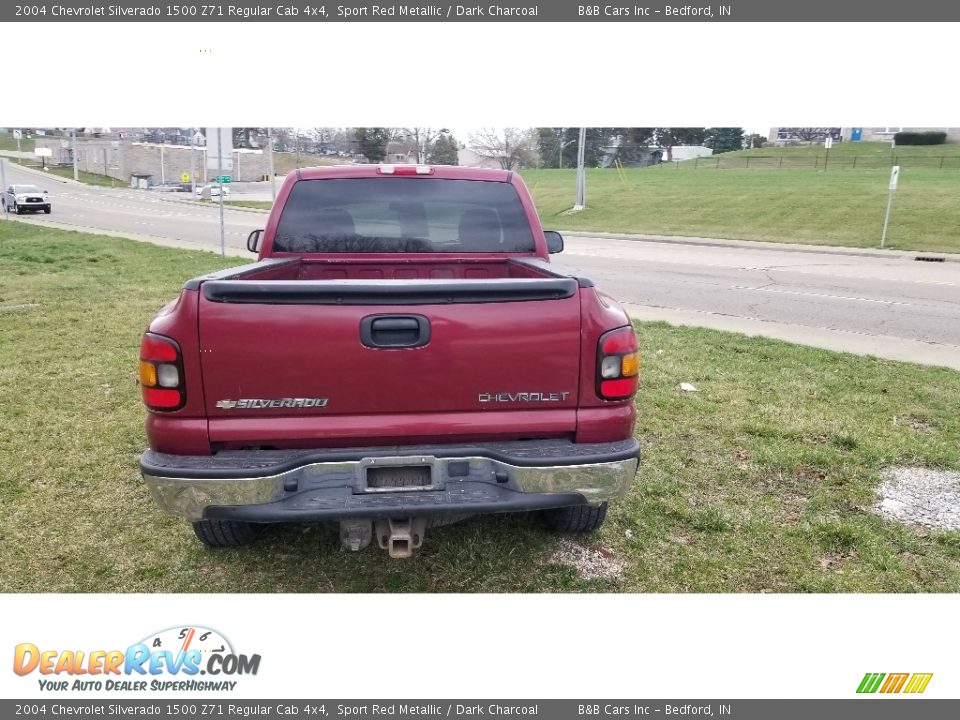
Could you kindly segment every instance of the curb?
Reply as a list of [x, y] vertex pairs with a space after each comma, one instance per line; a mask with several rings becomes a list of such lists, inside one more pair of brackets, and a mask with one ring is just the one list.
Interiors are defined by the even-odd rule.
[[591, 237], [642, 242], [651, 242], [680, 245], [781, 251], [788, 252], [830, 254], [891, 259], [915, 260], [919, 258], [935, 261], [960, 262], [960, 254], [925, 251], [891, 250], [862, 248], [855, 248], [844, 246], [826, 246], [727, 239], [678, 236], [579, 231], [563, 233], [573, 237], [589, 238]]

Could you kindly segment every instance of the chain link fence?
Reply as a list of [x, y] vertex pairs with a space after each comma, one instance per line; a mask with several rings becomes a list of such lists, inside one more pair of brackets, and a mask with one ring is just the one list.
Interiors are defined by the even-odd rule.
[[863, 155], [829, 154], [824, 152], [816, 155], [767, 154], [763, 155], [730, 155], [722, 154], [679, 161], [663, 162], [659, 167], [663, 169], [762, 169], [785, 170], [797, 169], [810, 170], [838, 170], [887, 169], [895, 165], [906, 169], [917, 168], [940, 170], [960, 170], [960, 155], [916, 155], [895, 153]]

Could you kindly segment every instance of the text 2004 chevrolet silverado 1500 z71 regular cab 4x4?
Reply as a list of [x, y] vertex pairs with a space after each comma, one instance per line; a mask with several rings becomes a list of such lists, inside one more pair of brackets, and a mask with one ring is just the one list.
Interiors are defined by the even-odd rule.
[[191, 280], [150, 325], [141, 344], [140, 374], [150, 448], [140, 459], [142, 475], [160, 506], [192, 522], [199, 540], [216, 547], [251, 542], [266, 523], [337, 520], [343, 545], [357, 551], [375, 540], [394, 556], [405, 557], [421, 544], [426, 528], [478, 513], [542, 511], [551, 527], [562, 532], [588, 532], [602, 525], [610, 501], [624, 496], [635, 478], [640, 450], [633, 433], [639, 359], [635, 334], [624, 311], [588, 280], [563, 273], [549, 263], [549, 253], [562, 250], [562, 237], [543, 230], [523, 181], [511, 172], [447, 167], [372, 165], [301, 170], [286, 177], [264, 230], [252, 233], [247, 246], [260, 254], [258, 262]]

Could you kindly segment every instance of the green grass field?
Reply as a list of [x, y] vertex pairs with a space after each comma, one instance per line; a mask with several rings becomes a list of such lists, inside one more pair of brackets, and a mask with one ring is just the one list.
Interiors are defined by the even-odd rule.
[[[889, 168], [828, 171], [757, 169], [692, 169], [686, 163], [623, 170], [596, 169], [587, 171], [587, 210], [574, 214], [565, 214], [574, 202], [575, 170], [530, 170], [522, 172], [538, 207], [544, 227], [561, 230], [676, 235], [858, 247], [879, 247], [888, 193]], [[889, 248], [960, 253], [960, 171], [908, 167], [901, 171], [899, 189], [895, 192], [887, 241]]]
[[[17, 141], [9, 131], [5, 133], [0, 133], [0, 151], [18, 151]], [[35, 145], [35, 140], [31, 138], [22, 137], [20, 141], [20, 151], [25, 152], [33, 152]]]
[[[115, 178], [99, 174], [82, 171], [78, 171], [78, 180], [84, 184], [108, 187], [129, 187], [129, 184]], [[57, 166], [48, 168], [45, 172], [50, 175], [69, 179], [73, 180], [73, 171], [72, 167], [66, 166]], [[39, 169], [39, 167], [34, 161], [26, 161], [8, 158], [9, 162], [22, 165], [27, 165], [35, 169]], [[37, 182], [42, 186], [42, 179], [38, 175]]]
[[[390, 560], [383, 551], [343, 552], [333, 531], [314, 525], [282, 526], [268, 531], [256, 546], [218, 552], [199, 545], [186, 522], [164, 515], [152, 502], [137, 472], [137, 458], [146, 443], [136, 373], [139, 336], [160, 307], [175, 296], [185, 279], [238, 262], [214, 255], [0, 221], [0, 530], [2, 592], [54, 592], [594, 591], [955, 592], [960, 588], [960, 535], [885, 522], [870, 513], [880, 470], [894, 464], [960, 469], [960, 373], [818, 350], [730, 334], [651, 323], [638, 325], [644, 359], [637, 431], [644, 449], [641, 477], [628, 499], [613, 508], [602, 532], [578, 542], [622, 563], [620, 576], [591, 580], [553, 558], [559, 542], [533, 516], [487, 516], [430, 531], [421, 553], [408, 561]], [[699, 393], [681, 393], [679, 382], [694, 382]]]

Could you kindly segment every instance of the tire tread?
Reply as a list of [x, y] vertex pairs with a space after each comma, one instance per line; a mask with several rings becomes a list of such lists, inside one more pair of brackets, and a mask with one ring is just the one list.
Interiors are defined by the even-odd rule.
[[195, 534], [200, 541], [209, 547], [235, 547], [249, 544], [255, 541], [261, 533], [261, 526], [251, 523], [229, 520], [214, 520], [204, 520], [192, 523]]
[[544, 512], [544, 516], [551, 529], [556, 532], [568, 534], [584, 534], [598, 530], [603, 524], [607, 515], [608, 503], [604, 502], [597, 506], [583, 505], [552, 509]]

